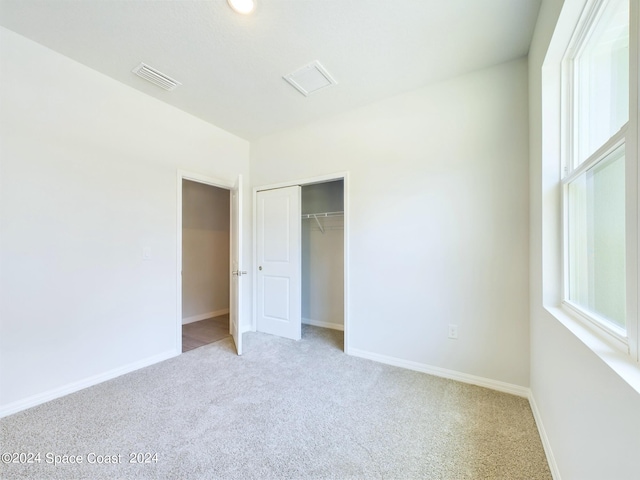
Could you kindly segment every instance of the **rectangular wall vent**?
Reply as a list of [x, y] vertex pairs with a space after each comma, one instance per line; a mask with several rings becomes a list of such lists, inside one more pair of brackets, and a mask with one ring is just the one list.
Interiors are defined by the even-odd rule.
[[318, 61], [315, 61], [301, 68], [290, 74], [284, 76], [283, 78], [301, 93], [306, 96], [319, 90], [336, 84], [337, 83]]
[[181, 83], [151, 67], [143, 63], [141, 63], [131, 71], [132, 72], [150, 82], [166, 90], [171, 91], [181, 84]]

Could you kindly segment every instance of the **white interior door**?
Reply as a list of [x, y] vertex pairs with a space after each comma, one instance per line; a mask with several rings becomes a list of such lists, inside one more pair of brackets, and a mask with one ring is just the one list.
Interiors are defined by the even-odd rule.
[[257, 331], [297, 340], [301, 339], [301, 186], [293, 186], [285, 188], [257, 192], [257, 229], [256, 233], [257, 251]]
[[240, 327], [242, 300], [242, 279], [246, 272], [242, 271], [241, 264], [242, 240], [242, 176], [239, 175], [231, 192], [230, 212], [231, 228], [231, 250], [230, 261], [231, 265], [230, 292], [230, 332], [235, 343], [238, 355], [242, 355], [242, 337]]

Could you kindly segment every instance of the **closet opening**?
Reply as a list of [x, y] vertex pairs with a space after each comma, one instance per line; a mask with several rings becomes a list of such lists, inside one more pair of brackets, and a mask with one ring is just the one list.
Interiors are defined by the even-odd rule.
[[230, 283], [229, 271], [230, 259], [230, 190], [182, 178], [182, 311], [182, 353], [230, 337], [229, 313]]
[[303, 339], [305, 330], [309, 332], [307, 325], [345, 332], [331, 336], [339, 347], [348, 353], [347, 283], [348, 263], [346, 259], [348, 253], [347, 174], [319, 177], [303, 181], [258, 187], [254, 189], [255, 208], [254, 213], [255, 225], [254, 330], [295, 340]]
[[344, 331], [344, 180], [332, 181], [301, 186], [301, 319], [304, 324]]

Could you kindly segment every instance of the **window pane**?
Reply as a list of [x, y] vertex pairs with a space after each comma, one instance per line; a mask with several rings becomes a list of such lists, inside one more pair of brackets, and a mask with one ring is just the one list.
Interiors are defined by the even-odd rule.
[[577, 154], [574, 167], [586, 159], [600, 147], [628, 121], [629, 81], [629, 0], [610, 0], [588, 36], [584, 47], [575, 58], [575, 81], [577, 95], [576, 102]]
[[569, 292], [568, 299], [584, 309], [595, 313], [620, 327], [625, 328], [626, 297], [625, 260], [625, 187], [624, 146], [621, 146], [605, 158], [568, 185]]

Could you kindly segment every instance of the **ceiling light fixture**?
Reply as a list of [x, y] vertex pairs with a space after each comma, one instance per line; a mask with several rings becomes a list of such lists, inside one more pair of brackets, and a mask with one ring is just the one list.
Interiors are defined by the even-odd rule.
[[256, 4], [256, 0], [227, 0], [231, 8], [238, 13], [246, 15], [252, 13], [255, 8]]

